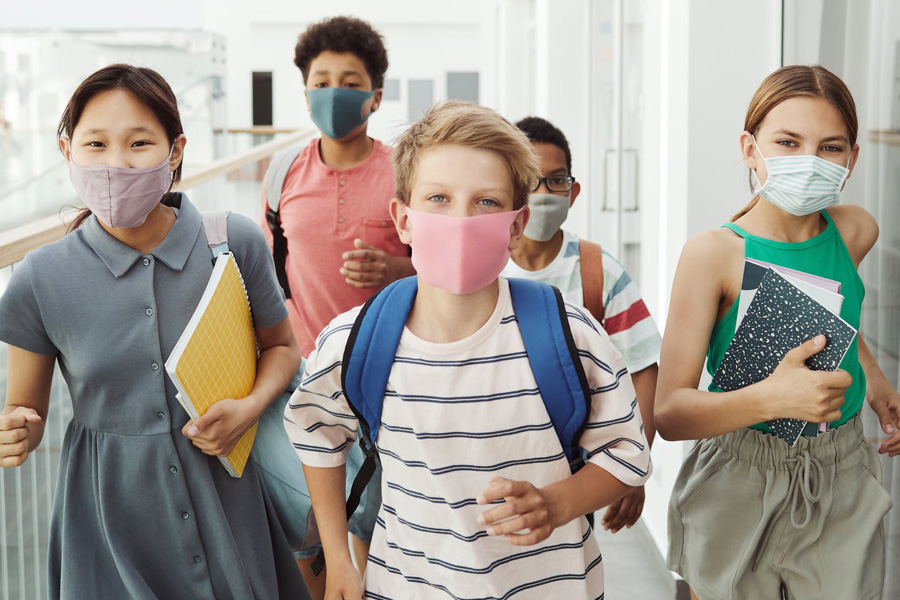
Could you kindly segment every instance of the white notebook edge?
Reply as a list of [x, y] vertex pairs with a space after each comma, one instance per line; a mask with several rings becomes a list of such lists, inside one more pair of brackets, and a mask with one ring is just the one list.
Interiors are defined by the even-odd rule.
[[211, 300], [220, 281], [229, 260], [235, 260], [229, 251], [218, 256], [205, 289], [190, 319], [165, 363], [166, 370], [170, 375], [181, 393], [186, 395], [177, 379], [176, 370], [178, 361], [181, 357], [193, 332], [196, 328]]

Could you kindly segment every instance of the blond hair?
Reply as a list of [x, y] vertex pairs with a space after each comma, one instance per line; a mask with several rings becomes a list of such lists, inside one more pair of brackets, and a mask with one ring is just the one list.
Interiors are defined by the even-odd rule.
[[423, 152], [441, 145], [456, 145], [495, 152], [505, 161], [513, 188], [513, 209], [517, 210], [527, 204], [529, 195], [540, 174], [540, 164], [531, 144], [525, 134], [493, 110], [466, 102], [450, 101], [434, 107], [402, 134], [397, 141], [392, 154], [396, 186], [396, 196], [403, 204], [408, 204], [419, 161]]
[[[847, 126], [850, 145], [855, 145], [858, 133], [858, 122], [855, 103], [851, 93], [844, 82], [837, 76], [821, 66], [789, 65], [775, 71], [765, 78], [755, 93], [750, 103], [745, 119], [744, 130], [756, 136], [763, 121], [772, 109], [786, 100], [797, 97], [823, 98], [835, 107]], [[744, 215], [758, 203], [759, 196], [755, 196], [744, 208], [732, 217], [732, 222]], [[753, 183], [751, 174], [750, 184], [752, 191]]]

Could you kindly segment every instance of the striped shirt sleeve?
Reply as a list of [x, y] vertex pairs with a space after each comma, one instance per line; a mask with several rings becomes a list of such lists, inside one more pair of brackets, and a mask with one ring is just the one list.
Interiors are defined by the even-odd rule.
[[604, 289], [604, 327], [614, 345], [619, 349], [630, 372], [635, 373], [659, 361], [661, 338], [657, 327], [644, 302], [636, 285], [624, 268], [614, 257], [603, 251]]
[[567, 311], [574, 340], [578, 349], [591, 392], [591, 410], [587, 424], [580, 440], [581, 447], [587, 454], [587, 460], [602, 468], [627, 485], [634, 486], [642, 485], [651, 473], [650, 455], [633, 385], [622, 356], [598, 322], [585, 309], [567, 305]]
[[335, 318], [318, 337], [316, 347], [308, 358], [302, 382], [290, 399], [285, 408], [284, 420], [287, 434], [302, 463], [314, 467], [337, 467], [345, 464], [349, 450], [355, 441], [358, 423], [344, 396], [341, 381], [342, 357], [349, 334], [359, 310], [356, 308]]

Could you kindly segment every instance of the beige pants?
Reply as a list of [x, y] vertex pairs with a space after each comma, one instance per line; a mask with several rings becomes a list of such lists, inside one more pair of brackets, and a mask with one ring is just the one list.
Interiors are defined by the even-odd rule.
[[792, 449], [776, 437], [748, 428], [696, 443], [681, 469], [669, 504], [669, 540], [668, 567], [682, 576], [701, 600], [779, 600], [784, 592], [787, 600], [881, 600], [885, 567], [885, 543], [883, 519], [893, 502], [881, 483], [881, 470], [876, 451], [865, 440], [858, 416], [841, 427], [814, 438], [801, 438]]

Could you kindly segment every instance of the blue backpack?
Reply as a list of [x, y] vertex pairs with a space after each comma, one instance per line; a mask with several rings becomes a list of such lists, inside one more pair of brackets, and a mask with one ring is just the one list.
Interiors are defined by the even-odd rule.
[[[571, 332], [565, 307], [559, 290], [552, 286], [528, 280], [510, 278], [508, 282], [513, 306], [529, 362], [552, 423], [573, 473], [583, 466], [584, 462], [578, 443], [590, 413], [591, 397], [590, 390]], [[413, 276], [393, 282], [371, 297], [362, 308], [350, 332], [342, 360], [342, 387], [349, 405], [359, 421], [359, 442], [366, 458], [352, 485], [347, 501], [347, 519], [352, 516], [358, 505], [363, 491], [376, 469], [377, 452], [374, 444], [380, 428], [383, 403], [388, 380], [402, 333], [417, 293], [417, 278]], [[311, 567], [317, 574], [324, 565], [324, 556], [321, 552]]]

